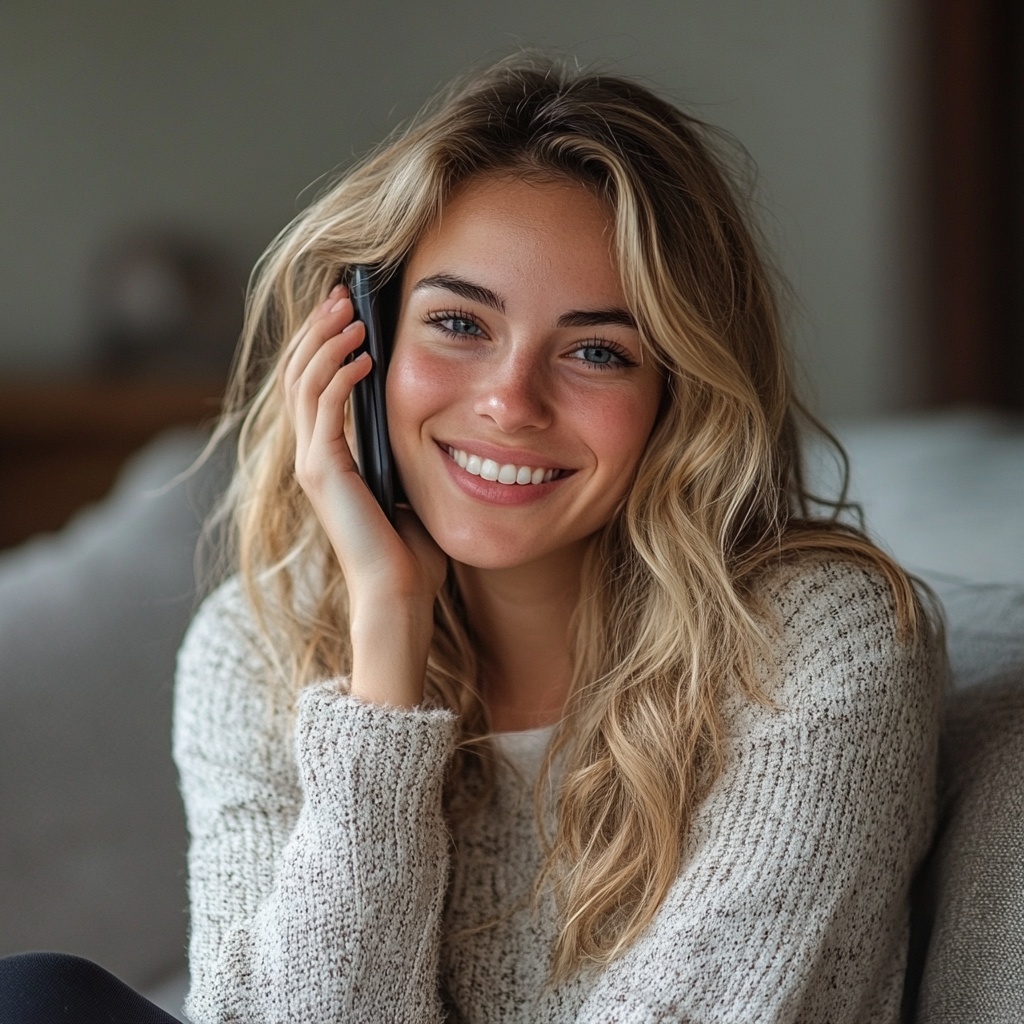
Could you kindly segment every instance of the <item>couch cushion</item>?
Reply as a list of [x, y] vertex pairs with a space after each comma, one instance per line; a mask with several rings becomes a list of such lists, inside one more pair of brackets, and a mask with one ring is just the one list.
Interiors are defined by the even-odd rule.
[[165, 436], [133, 460], [110, 498], [82, 514], [62, 531], [0, 554], [0, 955], [31, 949], [56, 949], [90, 957], [138, 988], [170, 974], [184, 963], [187, 901], [184, 882], [186, 833], [170, 750], [172, 683], [176, 651], [194, 607], [193, 554], [201, 520], [225, 474], [222, 463], [209, 464], [192, 479], [168, 490], [155, 490], [189, 466], [205, 440], [198, 433], [176, 432]]
[[960, 690], [950, 700], [942, 744], [942, 824], [924, 880], [923, 922], [928, 947], [917, 1002], [917, 1024], [1018, 1024], [1024, 1020], [1024, 671], [1016, 678]]
[[944, 605], [954, 691], [948, 699], [941, 748], [941, 810], [938, 837], [921, 879], [910, 981], [911, 991], [919, 979], [916, 1020], [922, 1024], [995, 1024], [1024, 1021], [1024, 586], [971, 584], [933, 575], [931, 582]]
[[994, 683], [1024, 679], [1024, 584], [1013, 585], [1002, 583], [978, 584], [955, 581], [933, 574], [925, 576], [944, 606], [947, 628], [947, 642], [954, 685], [959, 689]]

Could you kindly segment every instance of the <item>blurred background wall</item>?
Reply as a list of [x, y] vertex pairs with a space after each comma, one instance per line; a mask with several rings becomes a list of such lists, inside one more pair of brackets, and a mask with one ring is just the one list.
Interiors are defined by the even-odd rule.
[[607, 68], [642, 76], [667, 95], [735, 134], [760, 168], [760, 194], [766, 226], [799, 299], [794, 328], [814, 401], [830, 417], [909, 408], [928, 400], [921, 360], [922, 309], [918, 162], [921, 134], [917, 10], [909, 0], [521, 0], [333, 2], [259, 0], [146, 4], [101, 0], [85, 4], [47, 0], [5, 0], [0, 15], [0, 374], [75, 375], [87, 364], [94, 262], [113, 237], [141, 225], [159, 225], [217, 240], [244, 269], [311, 194], [318, 177], [361, 154], [454, 73], [523, 45], [552, 47]]
[[1024, 5], [1018, 0], [505, 0], [386, 0], [358, 4], [348, 0], [228, 0], [141, 4], [118, 0], [3, 0], [0, 17], [0, 548], [62, 524], [77, 506], [104, 495], [127, 455], [164, 427], [212, 417], [239, 326], [245, 278], [260, 252], [331, 174], [368, 150], [454, 74], [526, 46], [549, 48], [589, 65], [640, 76], [664, 94], [734, 134], [759, 168], [756, 194], [763, 225], [795, 293], [790, 323], [802, 389], [811, 406], [832, 422], [959, 403], [1024, 409], [1024, 217]]

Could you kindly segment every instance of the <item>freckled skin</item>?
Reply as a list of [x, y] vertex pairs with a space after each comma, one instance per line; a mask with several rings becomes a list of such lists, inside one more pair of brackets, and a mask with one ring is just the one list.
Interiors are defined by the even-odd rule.
[[[651, 359], [644, 360], [637, 330], [622, 323], [560, 328], [558, 318], [571, 311], [625, 309], [626, 301], [611, 249], [612, 229], [609, 211], [582, 186], [487, 177], [471, 180], [447, 205], [440, 223], [417, 245], [406, 267], [401, 315], [387, 385], [389, 428], [402, 483], [414, 509], [439, 546], [457, 562], [487, 570], [527, 564], [580, 544], [608, 521], [626, 492], [655, 420], [663, 383]], [[453, 479], [448, 456], [437, 444], [460, 442], [471, 453], [473, 440], [537, 456], [506, 461], [564, 467], [574, 471], [539, 499], [511, 507], [469, 495]], [[441, 274], [466, 280], [490, 290], [504, 301], [503, 312], [438, 286], [416, 288], [417, 282]], [[595, 368], [593, 355], [581, 359], [581, 345], [588, 342], [619, 352], [609, 368]], [[436, 318], [447, 312], [456, 316], [457, 336], [439, 329]]]

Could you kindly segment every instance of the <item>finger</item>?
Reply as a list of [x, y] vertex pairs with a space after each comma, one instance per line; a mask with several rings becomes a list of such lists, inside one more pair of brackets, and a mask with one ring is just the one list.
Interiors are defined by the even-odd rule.
[[331, 481], [337, 482], [341, 474], [354, 473], [358, 476], [357, 465], [342, 429], [338, 427], [339, 418], [343, 422], [345, 403], [355, 383], [364, 376], [372, 362], [368, 356], [346, 364], [338, 369], [335, 378], [319, 397], [317, 415], [311, 424], [309, 434], [301, 434], [297, 437], [295, 469], [298, 480], [316, 506], [318, 498], [323, 498], [324, 487], [332, 488]]
[[292, 417], [294, 404], [292, 390], [305, 365], [305, 359], [298, 363], [295, 358], [297, 351], [308, 337], [312, 327], [340, 303], [344, 297], [339, 293], [335, 297], [336, 287], [325, 301], [313, 309], [300, 327], [292, 336], [278, 360], [276, 373], [284, 392], [286, 406], [289, 416]]
[[296, 437], [311, 438], [319, 412], [319, 401], [325, 389], [329, 386], [346, 359], [363, 341], [365, 330], [360, 321], [353, 321], [344, 331], [326, 340], [314, 354], [302, 375], [292, 389]]
[[344, 435], [345, 419], [345, 407], [354, 386], [369, 373], [373, 366], [372, 359], [366, 352], [353, 361], [340, 367], [320, 394], [317, 409], [316, 419], [311, 437], [310, 447], [322, 447], [343, 458], [347, 455], [347, 464], [342, 468], [355, 469], [355, 463]]
[[[320, 350], [359, 321], [352, 321], [350, 303], [345, 299], [339, 301], [340, 308], [332, 315], [312, 323], [306, 334], [297, 340], [296, 347], [284, 368], [282, 381], [288, 414], [294, 419], [300, 383], [307, 372], [310, 363]], [[325, 380], [321, 375], [324, 385], [329, 376]]]
[[278, 361], [278, 368], [283, 374], [283, 370], [298, 344], [305, 335], [314, 320], [328, 313], [341, 299], [349, 297], [348, 287], [342, 282], [333, 287], [324, 300], [313, 307], [303, 322], [289, 340]]
[[298, 333], [295, 337], [287, 359], [283, 364], [283, 381], [286, 391], [293, 387], [298, 379], [304, 372], [310, 360], [327, 339], [335, 335], [352, 323], [354, 311], [349, 297], [341, 297], [312, 320], [303, 332]]
[[342, 330], [324, 341], [321, 345], [311, 356], [300, 379], [300, 388], [310, 387], [319, 394], [331, 380], [337, 370], [356, 350], [365, 341], [365, 327], [361, 321], [353, 320]]

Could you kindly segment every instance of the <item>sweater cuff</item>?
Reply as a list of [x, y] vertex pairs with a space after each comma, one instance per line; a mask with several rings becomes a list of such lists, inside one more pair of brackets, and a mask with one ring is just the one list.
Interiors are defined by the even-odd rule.
[[431, 792], [439, 793], [456, 738], [457, 716], [447, 709], [401, 710], [367, 702], [340, 692], [332, 682], [310, 686], [299, 694], [296, 725], [296, 755], [307, 800], [335, 802], [343, 793], [350, 793], [358, 800], [384, 799], [389, 803], [418, 803]]

